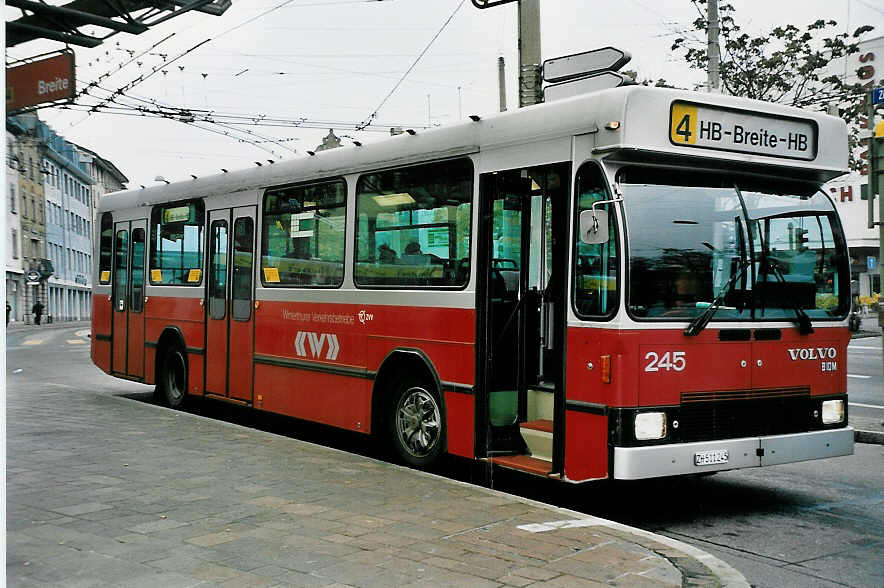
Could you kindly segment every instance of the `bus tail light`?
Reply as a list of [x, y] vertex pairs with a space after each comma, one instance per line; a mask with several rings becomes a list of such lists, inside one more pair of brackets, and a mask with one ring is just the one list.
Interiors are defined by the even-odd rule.
[[611, 355], [602, 355], [600, 359], [601, 359], [601, 378], [603, 383], [611, 383]]
[[661, 412], [644, 412], [635, 415], [634, 428], [634, 432], [636, 440], [648, 440], [661, 439], [665, 437], [667, 432], [666, 419], [665, 413]]
[[844, 419], [844, 400], [840, 399], [835, 400], [827, 400], [822, 402], [822, 424], [832, 424], [842, 422]]

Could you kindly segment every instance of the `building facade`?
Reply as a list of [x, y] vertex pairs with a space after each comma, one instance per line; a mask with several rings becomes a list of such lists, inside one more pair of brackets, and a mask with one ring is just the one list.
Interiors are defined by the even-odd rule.
[[110, 162], [95, 153], [67, 141], [42, 122], [34, 113], [7, 118], [7, 228], [7, 301], [11, 320], [34, 322], [33, 307], [38, 300], [43, 306], [43, 321], [89, 320], [91, 314], [91, 276], [95, 209], [99, 198], [106, 193], [124, 189], [127, 178]]
[[[829, 182], [826, 187], [835, 202], [846, 236], [850, 254], [852, 295], [859, 300], [874, 299], [876, 293], [881, 295], [881, 280], [879, 251], [879, 228], [868, 229], [868, 141], [874, 127], [863, 115], [859, 121], [848, 121], [849, 125], [859, 128], [863, 140], [853, 151], [860, 165], [858, 170]], [[867, 90], [884, 84], [884, 36], [860, 41], [858, 52], [834, 63], [830, 72], [842, 76], [846, 84], [859, 84]]]
[[45, 147], [43, 160], [46, 215], [46, 256], [51, 261], [54, 271], [48, 282], [47, 311], [52, 320], [88, 320], [91, 315], [91, 305], [92, 217], [92, 179], [78, 149], [58, 135], [48, 127], [44, 126], [42, 131]]
[[85, 163], [87, 171], [92, 179], [92, 226], [95, 227], [97, 209], [99, 200], [107, 194], [127, 189], [128, 178], [111, 162], [103, 158], [90, 149], [77, 145], [76, 146], [80, 154], [80, 160]]
[[40, 128], [42, 124], [34, 113], [15, 117], [11, 124], [17, 129], [14, 151], [19, 163], [18, 183], [19, 219], [21, 231], [19, 250], [24, 278], [18, 311], [25, 322], [33, 321], [32, 309], [38, 300], [46, 308], [47, 286], [46, 280], [53, 272], [52, 266], [45, 254], [45, 213], [42, 170], [41, 165], [43, 148], [40, 137]]
[[6, 224], [7, 228], [6, 267], [6, 285], [7, 321], [22, 321], [24, 317], [25, 274], [22, 260], [21, 239], [22, 232], [21, 223], [21, 206], [19, 194], [20, 171], [21, 165], [17, 148], [17, 135], [21, 133], [21, 129], [16, 125], [12, 125], [7, 122], [6, 137], [7, 142], [6, 181]]
[[847, 240], [850, 256], [851, 280], [852, 295], [864, 298], [873, 297], [875, 292], [881, 294], [881, 284], [879, 268], [879, 228], [868, 228], [868, 178], [859, 174], [849, 174], [829, 182], [826, 186], [836, 205]]

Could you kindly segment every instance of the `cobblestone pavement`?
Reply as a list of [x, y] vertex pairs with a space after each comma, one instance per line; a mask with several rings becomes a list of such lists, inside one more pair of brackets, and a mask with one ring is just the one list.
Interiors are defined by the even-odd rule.
[[[41, 385], [26, 385], [20, 377], [7, 373], [7, 581], [10, 586], [539, 586], [619, 585], [636, 586], [729, 585], [748, 586], [739, 572], [701, 550], [662, 536], [493, 491], [273, 434], [147, 404], [117, 395], [92, 391], [76, 374], [56, 374]], [[93, 371], [95, 391], [122, 382]]]

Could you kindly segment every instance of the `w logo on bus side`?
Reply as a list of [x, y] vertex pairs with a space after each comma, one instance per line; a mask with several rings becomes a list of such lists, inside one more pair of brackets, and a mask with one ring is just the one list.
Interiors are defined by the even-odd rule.
[[320, 358], [324, 347], [328, 344], [325, 359], [332, 361], [336, 360], [340, 350], [338, 340], [336, 334], [330, 334], [299, 331], [296, 335], [294, 345], [297, 355], [301, 357], [307, 357], [307, 351], [305, 347], [305, 341], [309, 344], [310, 352], [313, 358]]

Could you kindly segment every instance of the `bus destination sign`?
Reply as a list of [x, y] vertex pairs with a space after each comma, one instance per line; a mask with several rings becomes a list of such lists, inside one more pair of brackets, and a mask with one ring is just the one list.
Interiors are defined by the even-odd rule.
[[812, 160], [816, 157], [817, 145], [817, 127], [813, 121], [762, 115], [752, 112], [728, 109], [724, 109], [684, 102], [673, 102], [670, 116], [670, 142], [677, 145], [794, 159]]

